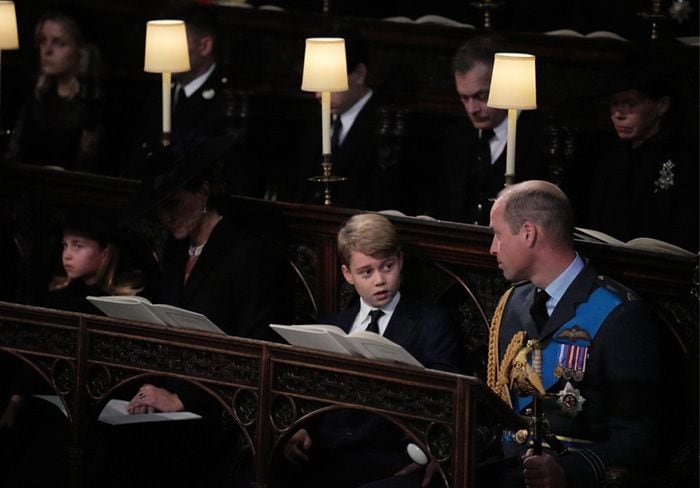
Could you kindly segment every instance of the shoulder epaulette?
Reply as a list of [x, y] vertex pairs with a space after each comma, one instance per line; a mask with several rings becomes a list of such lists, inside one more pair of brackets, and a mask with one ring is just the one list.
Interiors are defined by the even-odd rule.
[[634, 301], [639, 300], [639, 297], [634, 291], [620, 283], [606, 276], [602, 275], [597, 275], [595, 280], [598, 285], [614, 293], [618, 296], [625, 301]]

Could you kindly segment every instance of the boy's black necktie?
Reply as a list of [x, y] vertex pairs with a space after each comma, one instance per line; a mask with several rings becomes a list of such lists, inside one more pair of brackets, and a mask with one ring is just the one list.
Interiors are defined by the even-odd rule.
[[375, 309], [368, 312], [371, 319], [369, 324], [366, 330], [372, 332], [379, 334], [379, 318], [385, 314], [381, 309]]
[[548, 320], [549, 316], [546, 306], [547, 301], [550, 297], [544, 289], [536, 291], [533, 303], [530, 308], [530, 313], [536, 325], [539, 332], [543, 331], [544, 326]]
[[478, 162], [482, 164], [487, 166], [491, 164], [491, 158], [490, 141], [493, 137], [494, 133], [493, 129], [482, 129], [479, 138], [477, 142], [477, 148], [476, 155]]

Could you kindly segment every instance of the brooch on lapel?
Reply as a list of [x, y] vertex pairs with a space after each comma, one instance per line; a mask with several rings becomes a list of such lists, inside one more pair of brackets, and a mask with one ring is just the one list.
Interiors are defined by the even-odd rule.
[[658, 179], [654, 181], [654, 193], [656, 193], [660, 190], [667, 190], [674, 185], [674, 178], [675, 176], [673, 171], [676, 165], [669, 159], [661, 165]]
[[215, 90], [213, 89], [207, 89], [202, 92], [202, 97], [207, 100], [208, 100], [212, 99], [215, 95]]

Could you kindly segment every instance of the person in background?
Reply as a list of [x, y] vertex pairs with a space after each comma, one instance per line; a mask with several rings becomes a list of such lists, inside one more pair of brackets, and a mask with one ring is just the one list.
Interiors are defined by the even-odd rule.
[[[190, 65], [190, 71], [174, 73], [171, 93], [172, 113], [170, 143], [182, 152], [187, 152], [207, 141], [226, 135], [235, 136], [235, 146], [222, 168], [228, 191], [235, 194], [254, 197], [262, 197], [264, 184], [264, 162], [269, 148], [254, 139], [262, 134], [253, 124], [252, 112], [255, 108], [249, 92], [234, 85], [233, 73], [227, 64], [224, 50], [229, 42], [225, 38], [213, 6], [190, 1], [178, 0], [169, 2], [161, 13], [162, 18], [179, 19], [185, 21]], [[136, 161], [142, 161], [151, 153], [159, 150], [161, 125], [160, 110], [154, 108], [152, 102], [161, 100], [154, 92], [140, 115], [141, 124], [135, 124], [138, 152], [132, 157]], [[128, 171], [138, 174], [139, 167]]]
[[[615, 466], [631, 473], [643, 471], [654, 464], [656, 453], [655, 402], [640, 401], [639, 391], [658, 392], [662, 379], [657, 323], [635, 292], [600, 274], [575, 251], [573, 243], [573, 214], [569, 200], [557, 186], [543, 181], [528, 181], [507, 187], [500, 193], [491, 210], [491, 227], [494, 233], [491, 251], [506, 279], [515, 283], [501, 299], [490, 328], [487, 384], [518, 413], [527, 416], [534, 395], [539, 395], [545, 422], [541, 439], [548, 446], [539, 455], [528, 445], [528, 431], [504, 433], [503, 449], [506, 457], [513, 457], [512, 468], [497, 471], [495, 478], [482, 486], [503, 487], [546, 486], [554, 488], [600, 486], [608, 467]], [[532, 380], [532, 361], [537, 349], [542, 353], [542, 370], [539, 381]]]
[[[428, 214], [437, 218], [473, 224], [488, 225], [489, 213], [493, 200], [505, 181], [507, 134], [507, 110], [492, 108], [487, 105], [488, 100], [495, 53], [505, 49], [505, 40], [492, 34], [474, 37], [463, 44], [454, 55], [452, 66], [455, 88], [469, 120], [464, 119], [446, 131], [437, 149], [439, 164], [433, 208], [425, 210]], [[516, 152], [516, 182], [535, 178], [546, 179], [547, 170], [538, 154], [539, 149], [537, 124], [533, 115], [526, 112], [520, 114], [518, 121]]]
[[166, 17], [182, 19], [186, 25], [190, 71], [173, 74], [174, 81], [172, 95], [172, 139], [174, 144], [190, 145], [233, 131], [232, 106], [233, 87], [228, 75], [224, 73], [224, 66], [218, 61], [219, 41], [220, 34], [217, 19], [208, 6], [189, 2], [185, 4], [174, 2], [166, 12]]
[[698, 152], [684, 136], [682, 128], [675, 124], [672, 112], [672, 89], [666, 76], [622, 90], [611, 96], [609, 103], [609, 115], [616, 137], [603, 146], [591, 184], [578, 206], [586, 208], [584, 226], [604, 232], [624, 242], [640, 236], [663, 240], [693, 252], [698, 252], [699, 229]]
[[[371, 62], [369, 46], [363, 37], [353, 32], [335, 34], [345, 39], [348, 83], [348, 91], [330, 93], [331, 115], [331, 146], [333, 174], [346, 177], [346, 181], [331, 184], [332, 205], [369, 210], [395, 209], [400, 203], [403, 123], [393, 120], [399, 115], [391, 110], [385, 99], [370, 85]], [[290, 198], [294, 201], [305, 203], [324, 204], [324, 187], [322, 183], [308, 181], [309, 177], [320, 175], [321, 147], [319, 136], [319, 122], [316, 118], [307, 135], [300, 136], [297, 144], [303, 144], [296, 150], [299, 170], [292, 178], [298, 187], [291, 195], [279, 194], [280, 199]], [[320, 103], [321, 93], [317, 93], [316, 97]]]
[[103, 118], [102, 96], [99, 78], [99, 52], [96, 46], [87, 42], [77, 22], [70, 16], [58, 12], [44, 14], [35, 27], [35, 40], [39, 55], [39, 74], [31, 96], [27, 100], [13, 129], [5, 156], [5, 161], [28, 164], [57, 166], [69, 170], [100, 172], [100, 153], [103, 137]]
[[[461, 343], [457, 328], [449, 319], [445, 311], [435, 306], [414, 303], [402, 297], [400, 290], [403, 255], [395, 229], [387, 218], [379, 214], [358, 214], [349, 219], [340, 230], [337, 239], [342, 274], [347, 283], [353, 286], [359, 297], [351, 306], [334, 316], [322, 319], [323, 323], [337, 325], [348, 333], [357, 330], [368, 330], [379, 334], [402, 346], [426, 367], [446, 371], [461, 372], [462, 359], [459, 347]], [[395, 426], [377, 416], [352, 410], [343, 410], [318, 417], [291, 437], [285, 449], [286, 459], [298, 465], [299, 473], [293, 475], [303, 487], [355, 487], [386, 478], [393, 482], [393, 475], [411, 463], [402, 434]], [[423, 471], [417, 471], [405, 479], [414, 481], [422, 479]]]

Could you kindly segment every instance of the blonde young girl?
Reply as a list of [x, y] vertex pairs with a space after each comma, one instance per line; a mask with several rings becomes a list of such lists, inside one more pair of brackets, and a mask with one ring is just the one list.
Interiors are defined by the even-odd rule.
[[111, 220], [106, 216], [89, 215], [83, 214], [73, 214], [63, 226], [62, 253], [62, 271], [53, 277], [49, 285], [49, 292], [46, 303], [48, 307], [90, 313], [98, 313], [96, 309], [84, 298], [89, 295], [135, 295], [143, 289], [143, 278], [140, 270], [130, 269], [123, 265], [121, 251], [115, 241], [116, 235], [106, 222]]
[[[84, 313], [103, 314], [85, 298], [90, 295], [135, 295], [143, 289], [145, 280], [144, 274], [140, 269], [132, 268], [123, 258], [121, 250], [116, 241], [116, 232], [109, 224], [114, 221], [111, 216], [83, 211], [71, 213], [63, 225], [61, 263], [61, 271], [52, 278], [49, 285], [49, 292], [42, 305], [51, 308]], [[0, 416], [0, 430], [14, 427], [22, 404], [27, 396], [38, 386], [35, 381], [25, 375], [20, 375], [16, 391], [21, 391], [12, 395], [4, 411]]]

